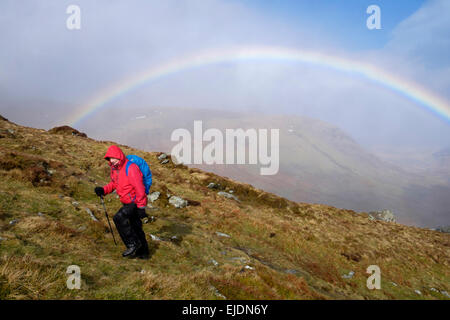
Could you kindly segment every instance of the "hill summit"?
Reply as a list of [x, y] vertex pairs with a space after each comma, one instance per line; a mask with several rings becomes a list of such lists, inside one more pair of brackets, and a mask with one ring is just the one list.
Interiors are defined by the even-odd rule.
[[[109, 178], [109, 167], [103, 157], [111, 142], [95, 141], [69, 127], [48, 131], [20, 126], [0, 117], [0, 278], [0, 299], [449, 299], [449, 260], [450, 234], [372, 219], [368, 213], [335, 208], [331, 206], [290, 201], [247, 184], [172, 162], [170, 156], [157, 152], [147, 152], [119, 145], [126, 154], [135, 154], [145, 159], [152, 169], [153, 179], [147, 211], [150, 217], [143, 226], [149, 242], [151, 256], [148, 261], [121, 258], [122, 245], [115, 246], [99, 198], [93, 193], [94, 187], [106, 184]], [[81, 285], [79, 290], [68, 290], [66, 269], [72, 265], [80, 266]], [[381, 281], [380, 289], [367, 289], [368, 266], [379, 266]], [[106, 206], [110, 219], [121, 205], [115, 194], [107, 196]]]

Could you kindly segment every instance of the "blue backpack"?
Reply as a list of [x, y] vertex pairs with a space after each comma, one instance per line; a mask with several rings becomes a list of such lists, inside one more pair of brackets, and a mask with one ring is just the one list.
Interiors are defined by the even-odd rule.
[[128, 177], [128, 169], [131, 164], [132, 163], [136, 164], [139, 168], [143, 175], [143, 183], [145, 187], [145, 191], [148, 196], [150, 188], [152, 184], [152, 174], [150, 168], [146, 162], [145, 160], [138, 156], [134, 155], [129, 155], [126, 157], [129, 161], [127, 162], [126, 169], [126, 174]]

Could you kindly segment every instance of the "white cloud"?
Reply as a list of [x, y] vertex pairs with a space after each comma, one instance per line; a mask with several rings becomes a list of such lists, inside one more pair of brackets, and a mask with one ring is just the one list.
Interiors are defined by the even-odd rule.
[[[234, 1], [208, 0], [100, 1], [82, 0], [76, 1], [82, 11], [82, 30], [69, 32], [65, 27], [66, 7], [74, 1], [30, 1], [18, 3], [14, 0], [2, 0], [0, 4], [0, 42], [2, 46], [0, 53], [0, 91], [25, 96], [83, 103], [100, 91], [143, 69], [207, 48], [224, 47], [241, 44], [275, 45], [302, 48], [311, 48], [331, 54], [336, 51], [352, 60], [356, 55], [338, 48], [330, 49], [329, 38], [319, 37], [305, 25], [293, 30], [282, 21], [275, 20], [268, 14], [262, 15]], [[424, 114], [417, 105], [373, 83], [341, 73], [298, 64], [254, 63], [230, 63], [225, 65], [214, 65], [171, 76], [132, 92], [121, 98], [120, 103], [143, 101], [147, 105], [163, 105], [197, 107], [210, 107], [271, 112], [303, 113], [334, 122], [365, 143], [372, 139], [390, 141], [389, 136], [395, 135], [399, 140], [430, 141], [435, 137], [442, 137], [446, 127], [430, 114]], [[450, 66], [448, 54], [449, 7], [450, 1], [436, 0], [426, 5], [394, 29], [390, 43], [382, 51], [361, 53], [360, 57], [392, 72], [401, 74], [445, 95], [450, 95]]]
[[425, 66], [435, 68], [450, 67], [450, 1], [446, 0], [431, 0], [412, 15], [403, 21], [393, 30], [391, 41], [387, 44], [386, 49], [394, 53], [402, 56], [406, 56], [413, 62], [425, 65]]

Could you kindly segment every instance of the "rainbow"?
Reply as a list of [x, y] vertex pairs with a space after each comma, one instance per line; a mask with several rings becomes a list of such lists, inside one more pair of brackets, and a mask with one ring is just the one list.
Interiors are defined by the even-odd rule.
[[357, 61], [317, 52], [278, 47], [256, 46], [258, 47], [240, 47], [208, 50], [176, 59], [145, 70], [103, 90], [85, 104], [75, 110], [65, 122], [75, 127], [94, 113], [105, 106], [111, 101], [143, 85], [167, 76], [192, 69], [209, 65], [227, 62], [252, 61], [259, 60], [264, 61], [297, 62], [326, 67], [342, 72], [355, 74], [372, 81], [405, 97], [438, 116], [450, 122], [450, 107], [448, 102], [425, 88], [419, 85], [367, 63]]

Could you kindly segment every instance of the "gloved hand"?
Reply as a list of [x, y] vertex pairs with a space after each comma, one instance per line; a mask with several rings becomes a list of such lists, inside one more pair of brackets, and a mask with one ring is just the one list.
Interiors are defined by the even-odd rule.
[[105, 194], [103, 187], [96, 187], [95, 189], [95, 193], [97, 194], [97, 196], [101, 197], [99, 196], [104, 196]]
[[149, 216], [146, 213], [145, 208], [138, 208], [137, 211], [137, 213], [140, 219], [144, 219], [145, 218]]

